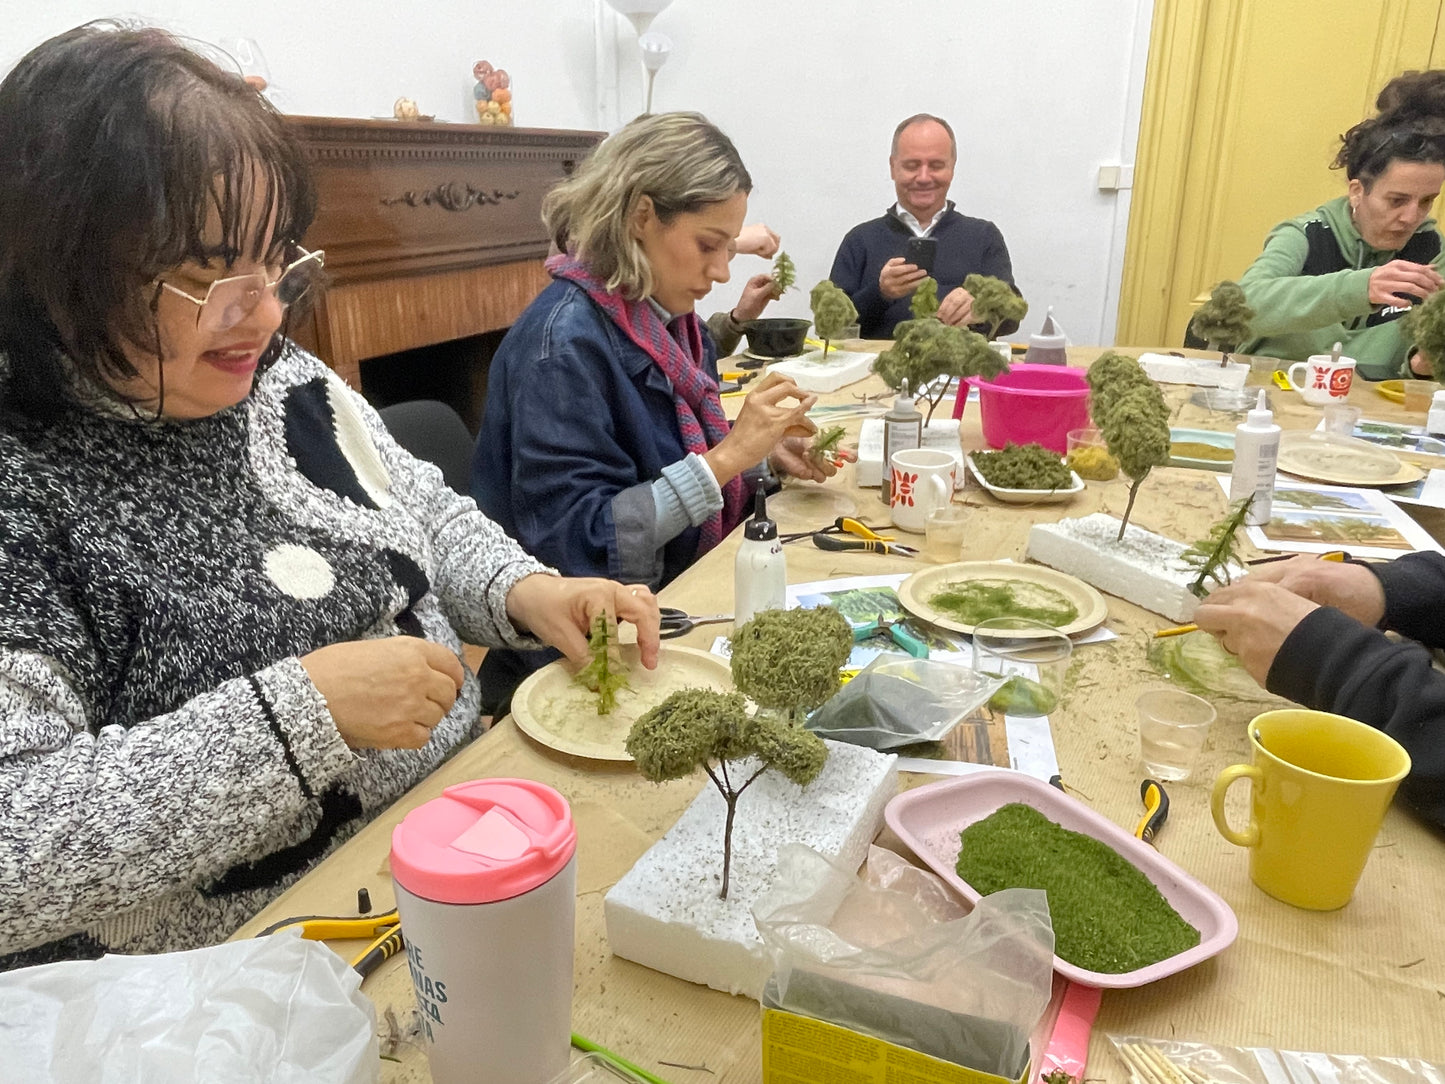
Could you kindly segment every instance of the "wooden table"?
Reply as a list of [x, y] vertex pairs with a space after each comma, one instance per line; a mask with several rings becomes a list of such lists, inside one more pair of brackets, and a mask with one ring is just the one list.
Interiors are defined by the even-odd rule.
[[[1353, 902], [1337, 913], [1309, 913], [1272, 900], [1249, 883], [1245, 853], [1220, 838], [1208, 813], [1209, 783], [1223, 766], [1249, 758], [1244, 726], [1253, 715], [1284, 703], [1263, 694], [1257, 701], [1218, 701], [1219, 716], [1193, 781], [1171, 785], [1171, 816], [1157, 843], [1163, 853], [1226, 898], [1240, 919], [1237, 943], [1213, 960], [1141, 989], [1105, 992], [1090, 1051], [1089, 1081], [1124, 1082], [1128, 1077], [1103, 1035], [1110, 1033], [1304, 1050], [1420, 1057], [1445, 1063], [1445, 840], [1401, 808], [1391, 810]], [[390, 832], [407, 811], [456, 782], [484, 776], [522, 776], [547, 782], [569, 797], [579, 831], [574, 1028], [677, 1084], [749, 1084], [760, 1079], [759, 1009], [755, 1003], [693, 985], [611, 956], [602, 921], [602, 896], [679, 815], [705, 781], [699, 778], [657, 786], [642, 781], [630, 769], [569, 759], [531, 742], [507, 719], [453, 758], [239, 931], [244, 937], [287, 915], [353, 912], [358, 887], [366, 886], [377, 908], [390, 907], [393, 896], [387, 865]], [[1165, 621], [1111, 596], [1109, 623], [1120, 639], [1079, 648], [1071, 692], [1051, 720], [1062, 775], [1072, 793], [1127, 829], [1139, 815], [1137, 744], [1132, 702], [1141, 686], [1165, 684], [1144, 659], [1150, 633]], [[1124, 507], [1126, 484], [1093, 482], [1072, 503], [1028, 508], [1005, 506], [973, 492], [967, 558], [1020, 558], [1032, 523]], [[1193, 539], [1225, 510], [1224, 496], [1213, 473], [1163, 468], [1142, 485], [1133, 521], [1177, 538]], [[877, 491], [855, 488], [850, 469], [824, 487], [793, 485], [770, 504], [783, 531], [831, 521], [840, 503], [869, 522], [887, 521]], [[736, 532], [663, 592], [662, 601], [698, 614], [729, 610]], [[795, 544], [787, 548], [791, 582], [906, 571], [918, 566], [906, 559], [868, 554], [834, 554]], [[369, 978], [364, 988], [383, 1015], [411, 1016], [413, 1001], [407, 969], [398, 956]], [[405, 1042], [382, 1068], [384, 1081], [429, 1080], [419, 1047]], [[1165, 388], [1182, 426], [1230, 428], [1236, 421], [1184, 403], [1191, 389]], [[1282, 425], [1312, 428], [1320, 416], [1291, 392], [1271, 392]], [[1358, 381], [1352, 399], [1372, 417], [1401, 419], [1404, 412]], [[970, 407], [961, 430], [965, 447], [982, 447], [976, 410]], [[882, 386], [872, 378], [829, 397], [838, 401]], [[706, 648], [717, 629], [699, 629], [678, 642]], [[1099, 351], [1078, 349], [1073, 360], [1084, 363]], [[664, 1062], [706, 1066], [709, 1072], [666, 1066]], [[929, 780], [905, 775], [904, 787]]]

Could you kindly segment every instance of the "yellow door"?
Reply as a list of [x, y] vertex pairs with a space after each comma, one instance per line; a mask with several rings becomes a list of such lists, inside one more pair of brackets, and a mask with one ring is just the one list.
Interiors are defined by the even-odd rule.
[[1345, 192], [1345, 176], [1328, 168], [1339, 146], [1339, 134], [1371, 112], [1378, 89], [1400, 71], [1430, 66], [1445, 48], [1440, 21], [1443, 0], [1156, 0], [1151, 36], [1116, 338], [1120, 345], [1180, 345], [1189, 316], [1217, 281], [1238, 278], [1258, 254], [1269, 228]]

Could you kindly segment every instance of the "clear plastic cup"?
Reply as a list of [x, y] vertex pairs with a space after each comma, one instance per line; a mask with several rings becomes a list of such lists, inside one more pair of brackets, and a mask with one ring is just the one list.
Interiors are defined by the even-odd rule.
[[1361, 407], [1344, 404], [1331, 404], [1323, 408], [1325, 430], [1330, 433], [1346, 436], [1353, 436], [1354, 429], [1364, 411]]
[[925, 538], [924, 553], [928, 560], [938, 563], [951, 563], [960, 561], [970, 511], [964, 506], [953, 502], [930, 511], [925, 518]]
[[1434, 393], [1442, 388], [1442, 384], [1434, 381], [1406, 378], [1403, 382], [1403, 406], [1406, 412], [1424, 414], [1428, 412]]
[[1099, 430], [1091, 428], [1069, 430], [1066, 436], [1066, 465], [1086, 480], [1108, 481], [1115, 478], [1119, 471], [1118, 461], [1108, 452], [1107, 445]]
[[1047, 715], [1058, 707], [1064, 696], [1066, 678], [1072, 651], [1072, 642], [1067, 635], [1045, 623], [1026, 618], [1000, 617], [979, 623], [972, 634], [973, 666], [978, 672], [1009, 678], [1008, 682], [989, 700], [990, 707], [1010, 715], [1022, 717]]
[[1194, 767], [1216, 714], [1215, 709], [1200, 697], [1175, 689], [1153, 689], [1140, 694], [1136, 700], [1141, 762], [1149, 775], [1162, 781], [1175, 781], [1187, 779]]

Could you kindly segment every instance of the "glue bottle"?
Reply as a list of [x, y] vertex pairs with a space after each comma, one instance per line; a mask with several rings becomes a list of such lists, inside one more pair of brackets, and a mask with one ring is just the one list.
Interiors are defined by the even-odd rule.
[[1427, 416], [1426, 429], [1427, 433], [1433, 436], [1445, 436], [1445, 390], [1433, 392]]
[[883, 418], [883, 443], [881, 469], [881, 495], [885, 503], [891, 505], [892, 454], [896, 452], [920, 448], [922, 441], [923, 417], [914, 404], [908, 384], [905, 380], [901, 392], [895, 396], [892, 408]]
[[767, 517], [765, 485], [759, 481], [755, 494], [754, 516], [744, 526], [744, 540], [739, 547], [735, 560], [735, 585], [734, 627], [740, 626], [758, 612], [770, 609], [783, 609], [786, 605], [786, 562], [776, 524]]
[[1260, 389], [1256, 407], [1248, 412], [1245, 422], [1236, 427], [1234, 457], [1230, 488], [1230, 500], [1235, 503], [1253, 494], [1254, 500], [1244, 521], [1250, 526], [1262, 526], [1268, 522], [1271, 515], [1281, 431], [1268, 406], [1265, 391]]

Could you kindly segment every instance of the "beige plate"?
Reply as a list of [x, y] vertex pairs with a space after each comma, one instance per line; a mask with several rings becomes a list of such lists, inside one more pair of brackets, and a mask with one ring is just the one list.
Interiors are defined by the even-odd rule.
[[911, 613], [942, 628], [970, 635], [975, 626], [964, 624], [937, 611], [926, 601], [947, 582], [983, 579], [1010, 581], [1021, 584], [1038, 584], [1051, 588], [1067, 597], [1078, 608], [1078, 617], [1059, 630], [1070, 636], [1086, 633], [1100, 626], [1107, 617], [1107, 606], [1102, 595], [1090, 585], [1074, 577], [1044, 566], [1017, 564], [1009, 562], [963, 562], [932, 567], [912, 574], [897, 590], [903, 606]]
[[1424, 478], [1425, 473], [1421, 468], [1399, 459], [1386, 449], [1362, 440], [1323, 432], [1287, 433], [1281, 440], [1277, 469], [1307, 480], [1338, 485], [1375, 487], [1408, 483]]
[[577, 668], [564, 660], [555, 661], [530, 675], [517, 689], [512, 699], [512, 716], [520, 730], [537, 741], [560, 752], [593, 759], [626, 762], [634, 759], [625, 750], [626, 738], [635, 720], [674, 692], [686, 687], [703, 687], [725, 692], [733, 690], [729, 662], [708, 652], [683, 646], [662, 645], [657, 670], [648, 671], [641, 666], [636, 644], [621, 646], [622, 659], [630, 668], [629, 687], [618, 691], [616, 708], [605, 716], [596, 714], [596, 695], [571, 681]]

